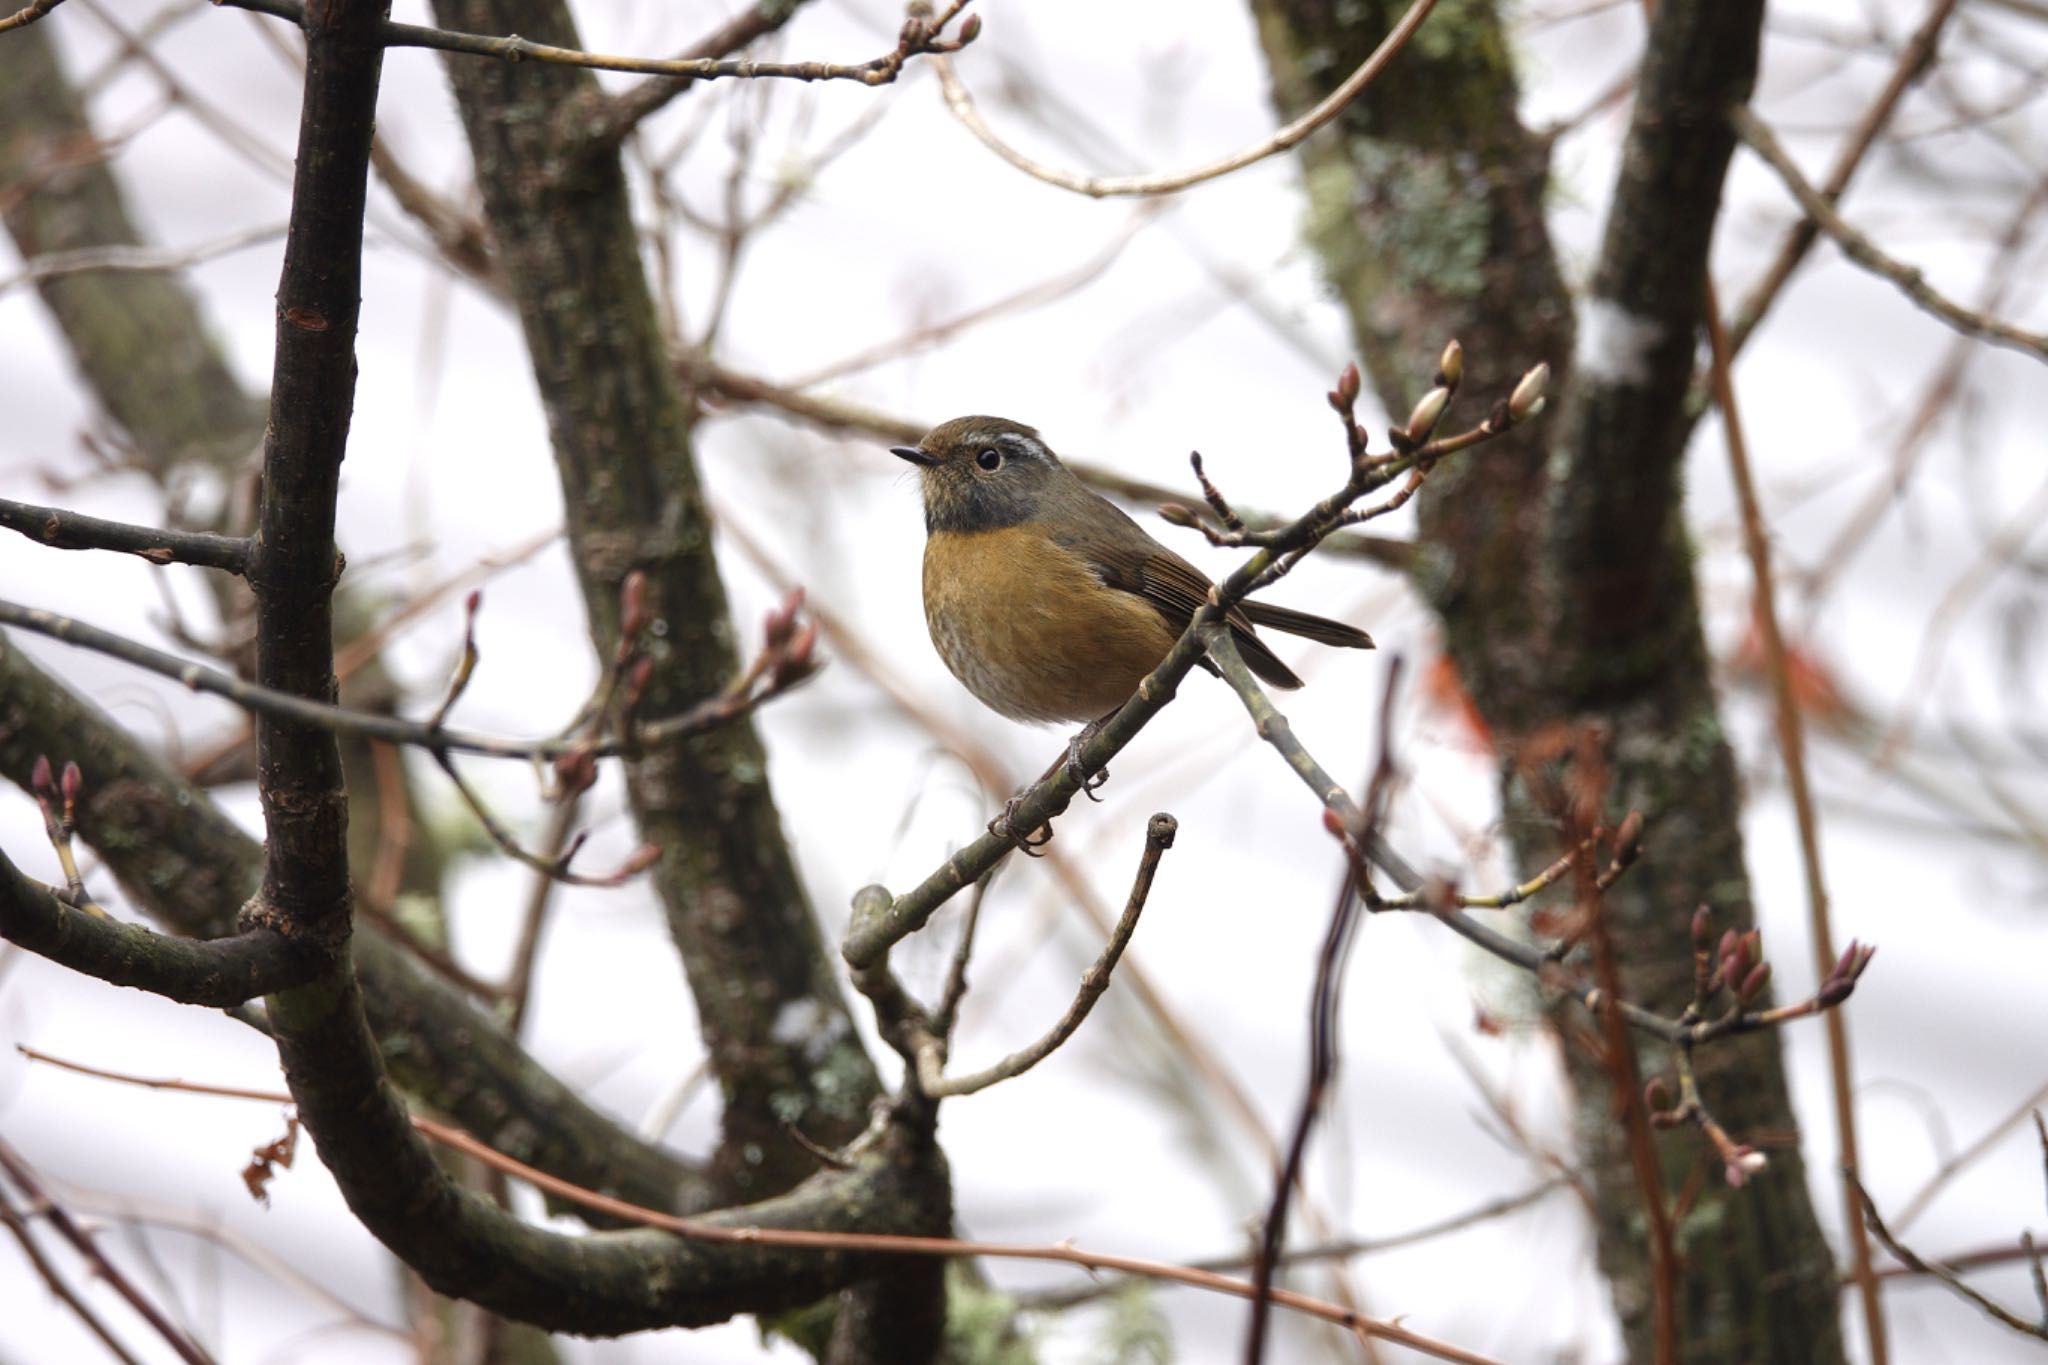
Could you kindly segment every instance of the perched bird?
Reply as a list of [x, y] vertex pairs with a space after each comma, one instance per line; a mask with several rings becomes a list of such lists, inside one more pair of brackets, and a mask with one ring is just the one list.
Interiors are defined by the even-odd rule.
[[[1006, 717], [1027, 722], [1099, 722], [1120, 707], [1175, 643], [1212, 589], [1212, 580], [1082, 483], [1029, 426], [990, 416], [966, 416], [936, 426], [916, 445], [891, 450], [920, 469], [927, 534], [922, 590], [930, 635], [946, 665], [977, 698]], [[1269, 684], [1291, 690], [1302, 683], [1253, 632], [1260, 625], [1341, 647], [1371, 648], [1371, 637], [1348, 625], [1266, 603], [1244, 601], [1226, 617], [1246, 665]]]

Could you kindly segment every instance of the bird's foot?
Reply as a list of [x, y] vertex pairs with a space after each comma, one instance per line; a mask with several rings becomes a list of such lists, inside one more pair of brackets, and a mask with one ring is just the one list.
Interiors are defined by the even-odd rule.
[[1018, 810], [1023, 800], [1023, 793], [1018, 793], [1006, 802], [1003, 813], [989, 822], [987, 829], [990, 834], [1009, 840], [1030, 858], [1043, 856], [1038, 850], [1051, 841], [1053, 832], [1049, 822], [1028, 833], [1018, 833], [1015, 827]]
[[1080, 793], [1093, 801], [1102, 801], [1095, 793], [1108, 780], [1109, 772], [1106, 766], [1090, 775], [1081, 762], [1081, 750], [1100, 730], [1106, 718], [1098, 718], [1084, 726], [1069, 742], [1063, 761], [1065, 772], [1078, 786]]

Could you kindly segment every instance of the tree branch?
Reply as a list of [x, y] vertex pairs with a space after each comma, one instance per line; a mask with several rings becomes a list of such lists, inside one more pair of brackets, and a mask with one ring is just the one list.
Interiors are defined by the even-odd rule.
[[[530, 41], [517, 35], [495, 36], [383, 20], [374, 37], [379, 46], [420, 48], [496, 59], [508, 63], [532, 62], [700, 81], [727, 78], [750, 79], [787, 79], [805, 82], [848, 80], [874, 87], [894, 82], [910, 56], [957, 51], [971, 41], [980, 25], [964, 26], [958, 39], [939, 39], [936, 34], [963, 8], [967, 0], [955, 0], [938, 21], [907, 20], [903, 39], [895, 50], [862, 63], [840, 64], [814, 61], [789, 63], [705, 58], [660, 59], [604, 55], [567, 47]], [[308, 8], [298, 0], [217, 0], [221, 4], [286, 20], [304, 29], [308, 23]]]
[[940, 1073], [942, 1043], [935, 1037], [919, 1054], [919, 1081], [927, 1097], [937, 1099], [969, 1095], [1025, 1073], [1050, 1056], [1073, 1035], [1108, 988], [1116, 966], [1135, 931], [1163, 853], [1173, 846], [1178, 824], [1172, 815], [1160, 812], [1148, 820], [1146, 842], [1125, 908], [1105, 948], [1083, 975], [1079, 991], [1055, 1025], [1032, 1044], [977, 1072], [949, 1077]]
[[933, 65], [939, 77], [948, 109], [977, 139], [1006, 162], [1035, 179], [1092, 198], [1170, 194], [1221, 177], [1293, 148], [1339, 115], [1379, 75], [1407, 43], [1436, 4], [1436, 0], [1414, 0], [1407, 13], [1366, 61], [1323, 101], [1258, 144], [1202, 165], [1178, 172], [1122, 177], [1086, 176], [1042, 165], [998, 138], [983, 119], [946, 57], [934, 57]]
[[1731, 108], [1729, 119], [1744, 143], [1776, 172], [1808, 217], [1853, 261], [1890, 282], [1920, 309], [1965, 336], [2048, 360], [2048, 334], [2028, 331], [1959, 304], [1927, 283], [1922, 271], [1885, 253], [1866, 235], [1846, 222], [1825, 196], [1808, 182], [1766, 124], [1744, 105]]
[[106, 520], [62, 509], [0, 499], [0, 525], [48, 547], [69, 550], [99, 549], [134, 554], [159, 565], [178, 563], [222, 570], [239, 576], [246, 567], [251, 547], [246, 537], [165, 529]]

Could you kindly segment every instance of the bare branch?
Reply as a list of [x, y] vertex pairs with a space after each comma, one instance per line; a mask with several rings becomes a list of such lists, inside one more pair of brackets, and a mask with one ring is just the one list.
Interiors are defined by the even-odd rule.
[[[742, 59], [658, 59], [607, 55], [528, 41], [516, 35], [488, 36], [384, 20], [378, 36], [383, 46], [421, 48], [492, 58], [509, 63], [527, 61], [692, 80], [777, 78], [801, 81], [849, 80], [875, 87], [893, 82], [911, 56], [956, 52], [973, 40], [980, 26], [970, 20], [955, 39], [942, 39], [936, 35], [964, 6], [967, 0], [955, 0], [937, 21], [908, 20], [897, 49], [856, 65], [821, 62], [758, 62]], [[282, 19], [304, 28], [306, 17], [302, 0], [217, 0], [222, 4]]]
[[0, 1140], [0, 1166], [30, 1204], [29, 1214], [46, 1219], [92, 1267], [95, 1275], [111, 1286], [187, 1365], [212, 1365], [211, 1357], [163, 1314], [112, 1261], [101, 1252], [91, 1234], [45, 1191], [35, 1173], [12, 1147]]
[[[1107, 945], [1082, 977], [1079, 991], [1052, 1029], [1032, 1044], [979, 1071], [962, 1076], [948, 1077], [938, 1074], [939, 1057], [936, 1038], [932, 1050], [920, 1052], [920, 1081], [926, 1094], [933, 1099], [969, 1095], [1025, 1073], [1052, 1054], [1078, 1029], [1109, 985], [1116, 966], [1135, 931], [1150, 892], [1156, 870], [1164, 852], [1172, 847], [1178, 826], [1172, 814], [1154, 814], [1148, 822], [1145, 845], [1125, 908]], [[925, 1074], [924, 1059], [932, 1060], [931, 1074]]]
[[1264, 141], [1220, 159], [1180, 172], [1124, 177], [1089, 177], [1043, 165], [1002, 141], [987, 125], [946, 57], [933, 58], [948, 109], [982, 143], [1015, 168], [1045, 183], [1093, 198], [1171, 194], [1223, 176], [1290, 149], [1337, 117], [1379, 74], [1404, 47], [1436, 4], [1436, 0], [1415, 0], [1407, 12], [1365, 62], [1323, 101]]
[[1886, 1225], [1869, 1193], [1850, 1173], [1847, 1178], [1860, 1202], [1864, 1218], [1870, 1231], [1891, 1254], [1913, 1270], [1933, 1277], [1976, 1306], [1994, 1320], [2022, 1334], [2048, 1341], [2048, 1318], [2040, 1323], [2031, 1323], [1968, 1285], [1955, 1271], [1941, 1264], [1927, 1262], [1897, 1240]]
[[259, 686], [61, 615], [0, 600], [0, 625], [11, 625], [113, 657], [180, 683], [192, 691], [218, 696], [252, 712], [332, 731], [447, 753], [470, 753], [498, 758], [551, 760], [574, 756], [609, 757], [704, 733], [739, 718], [767, 699], [793, 687], [807, 675], [778, 675], [772, 670], [751, 680], [745, 689], [722, 692], [677, 715], [633, 726], [625, 736], [606, 740], [568, 739], [516, 740], [439, 727], [427, 723], [353, 709]]
[[[1807, 771], [1804, 720], [1793, 692], [1785, 640], [1780, 626], [1770, 546], [1751, 469], [1746, 438], [1732, 376], [1733, 351], [1721, 318], [1712, 280], [1706, 278], [1703, 315], [1710, 347], [1710, 378], [1727, 443], [1728, 459], [1740, 506], [1745, 550], [1752, 569], [1754, 613], [1770, 678], [1778, 743], [1797, 829], [1816, 969], [1823, 973], [1836, 958], [1830, 902], [1823, 869], [1817, 813]], [[1846, 1021], [1840, 1011], [1828, 1010], [1825, 1021], [1834, 1116], [1839, 1146], [1852, 1262], [1865, 1324], [1881, 1364], [1885, 1334], [1880, 1286], [1873, 1271], [1869, 1243], [1854, 1213], [1854, 1191], [1860, 1166], [1853, 1075]]]
[[0, 33], [36, 22], [60, 5], [64, 0], [32, 0], [32, 2], [17, 12], [0, 19]]
[[[1847, 186], [1906, 93], [1930, 67], [1939, 37], [1960, 0], [1934, 0], [1925, 19], [1908, 41], [1888, 81], [1844, 145], [1818, 194], [1832, 207]], [[1730, 330], [1730, 350], [1737, 355], [1818, 237], [1818, 223], [1810, 214], [1791, 229], [1777, 256], [1740, 306]]]
[[241, 574], [247, 565], [250, 547], [248, 537], [166, 529], [118, 522], [51, 507], [0, 499], [0, 525], [48, 547], [69, 550], [99, 549], [135, 554], [155, 564], [183, 563]]
[[1821, 193], [1809, 184], [1769, 128], [1746, 107], [1735, 107], [1729, 115], [1738, 136], [1776, 172], [1807, 215], [1828, 235], [1849, 259], [1890, 281], [1917, 306], [1961, 334], [2048, 360], [2048, 334], [2032, 332], [1962, 306], [1928, 284], [1920, 270], [1894, 258], [1845, 221]]
[[283, 224], [269, 224], [238, 230], [205, 242], [186, 247], [166, 248], [126, 244], [114, 244], [45, 252], [29, 257], [18, 274], [0, 280], [0, 295], [22, 285], [89, 272], [175, 272], [253, 246], [283, 238], [285, 231]]

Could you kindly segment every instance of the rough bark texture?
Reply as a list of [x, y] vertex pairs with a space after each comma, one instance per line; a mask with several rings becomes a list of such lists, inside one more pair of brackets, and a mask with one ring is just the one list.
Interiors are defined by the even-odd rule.
[[[572, 67], [455, 57], [446, 63], [477, 165], [477, 178], [500, 264], [523, 323], [534, 374], [548, 415], [569, 532], [593, 640], [606, 657], [616, 641], [620, 584], [636, 568], [647, 574], [658, 668], [642, 714], [658, 716], [685, 708], [721, 688], [738, 667], [734, 639], [691, 448], [690, 415], [668, 363], [640, 256], [617, 152], [588, 145], [595, 78]], [[851, 1022], [781, 830], [758, 736], [743, 722], [633, 762], [628, 789], [642, 833], [663, 850], [654, 877], [697, 1004], [703, 1036], [724, 1095], [724, 1139], [714, 1169], [734, 1198], [753, 1199], [794, 1184], [814, 1163], [784, 1131], [790, 1122], [827, 1144], [850, 1138], [863, 1125], [878, 1082]], [[438, 0], [435, 17], [446, 27], [577, 46], [574, 24], [557, 0]]]
[[[264, 405], [242, 389], [216, 348], [176, 344], [206, 332], [196, 299], [178, 275], [162, 272], [89, 272], [41, 279], [37, 290], [72, 344], [72, 353], [94, 395], [133, 443], [139, 463], [156, 474], [187, 460], [222, 466], [250, 458], [262, 436]], [[81, 99], [63, 75], [45, 25], [10, 32], [0, 46], [0, 214], [23, 256], [93, 247], [131, 245], [140, 240], [117, 181], [104, 159], [106, 150], [92, 132]]]
[[[1387, 407], [1405, 413], [1445, 339], [1461, 339], [1479, 400], [1494, 399], [1522, 367], [1546, 359], [1557, 373], [1555, 416], [1438, 469], [1422, 499], [1415, 581], [1439, 612], [1449, 654], [1500, 746], [1506, 828], [1521, 866], [1531, 871], [1555, 857], [1554, 835], [1517, 776], [1517, 753], [1551, 726], [1597, 724], [1606, 738], [1610, 820], [1632, 806], [1648, 817], [1645, 859], [1606, 898], [1630, 998], [1675, 1014], [1691, 992], [1687, 915], [1704, 902], [1723, 926], [1748, 927], [1752, 914], [1739, 829], [1739, 793], [1712, 691], [1680, 501], [1681, 413], [1697, 331], [1704, 264], [1730, 143], [1720, 109], [1746, 96], [1754, 74], [1760, 3], [1667, 0], [1660, 6], [1593, 296], [1574, 317], [1543, 222], [1547, 148], [1517, 122], [1517, 82], [1496, 9], [1473, 0], [1443, 4], [1391, 70], [1328, 132], [1303, 145], [1310, 233]], [[1673, 1195], [1708, 1162], [1707, 1182], [1678, 1232], [1682, 1359], [1696, 1363], [1841, 1361], [1833, 1260], [1816, 1222], [1797, 1148], [1772, 1148], [1770, 1172], [1746, 1190], [1728, 1191], [1693, 1132], [1665, 1137], [1659, 1154]], [[1605, 1069], [1575, 1047], [1569, 1049], [1579, 1145], [1596, 1185], [1599, 1252], [1634, 1359], [1648, 1359], [1651, 1293], [1642, 1214]], [[1385, 33], [1403, 6], [1371, 0], [1251, 0], [1281, 113], [1291, 116], [1338, 83]], [[1701, 1053], [1706, 1100], [1739, 1137], [1796, 1131], [1775, 1038], [1757, 1034]], [[1663, 1070], [1664, 1058], [1646, 1049], [1645, 1073]]]

